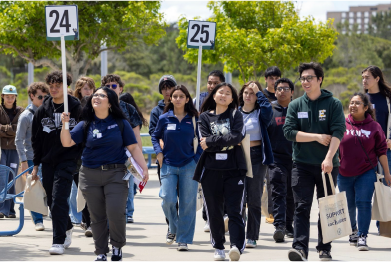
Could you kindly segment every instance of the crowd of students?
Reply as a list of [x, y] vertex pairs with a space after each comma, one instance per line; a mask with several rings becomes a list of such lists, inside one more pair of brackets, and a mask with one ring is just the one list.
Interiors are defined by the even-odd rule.
[[[238, 91], [230, 84], [225, 82], [224, 74], [216, 69], [207, 76], [207, 91], [199, 96], [200, 111], [196, 109], [197, 98], [193, 99], [185, 86], [178, 84], [172, 75], [165, 75], [160, 79], [158, 88], [163, 97], [151, 111], [149, 132], [157, 160], [162, 210], [168, 226], [166, 244], [178, 243], [177, 251], [187, 251], [194, 238], [196, 218], [197, 192], [200, 185], [204, 196], [203, 217], [206, 222], [204, 231], [209, 232], [215, 260], [225, 260], [225, 233], [229, 231], [230, 239], [229, 259], [237, 262], [245, 248], [256, 248], [261, 226], [261, 202], [265, 182], [269, 200], [266, 221], [275, 227], [274, 242], [284, 242], [286, 237], [293, 238], [292, 248], [288, 253], [288, 258], [293, 261], [308, 260], [310, 217], [315, 185], [317, 199], [325, 196], [321, 172], [330, 173], [341, 191], [346, 191], [353, 234], [349, 236], [349, 244], [357, 246], [358, 250], [368, 250], [367, 238], [371, 215], [371, 203], [378, 164], [384, 175], [384, 184], [391, 185], [389, 166], [391, 162], [390, 113], [391, 88], [385, 81], [381, 70], [373, 65], [362, 70], [363, 92], [354, 93], [349, 102], [349, 113], [346, 119], [341, 102], [330, 92], [321, 88], [324, 78], [323, 69], [319, 64], [312, 62], [299, 65], [299, 79], [305, 94], [292, 101], [295, 85], [289, 78], [281, 78], [281, 72], [275, 65], [265, 71], [265, 90], [258, 81], [249, 81]], [[47, 75], [46, 83], [38, 82], [28, 86], [28, 95], [32, 102], [25, 110], [17, 105], [17, 89], [10, 84], [2, 88], [0, 112], [1, 163], [17, 171], [20, 163], [23, 170], [33, 166], [32, 177], [38, 181], [38, 167], [42, 166], [42, 179], [52, 220], [53, 240], [49, 254], [62, 254], [72, 243], [73, 224], [81, 223], [86, 235], [94, 240], [96, 261], [106, 261], [110, 243], [112, 247], [111, 261], [123, 260], [121, 248], [126, 244], [126, 223], [133, 223], [135, 186], [132, 176], [126, 176], [126, 163], [129, 152], [142, 169], [144, 182], [150, 178], [142, 152], [141, 127], [149, 125], [131, 95], [123, 92], [124, 84], [118, 75], [107, 75], [102, 78], [101, 87], [96, 88], [92, 78], [84, 77], [77, 80], [75, 91], [68, 95], [69, 113], [64, 113], [64, 104], [62, 72], [56, 71]], [[331, 243], [323, 243], [321, 226], [318, 220], [318, 251], [320, 260], [331, 260]], [[16, 218], [13, 201], [6, 201], [0, 205], [0, 218]], [[78, 189], [86, 201], [81, 220], [76, 218], [76, 197]], [[30, 212], [37, 231], [44, 230], [42, 214]], [[243, 139], [248, 139], [252, 173], [244, 152]], [[67, 74], [67, 85], [72, 84], [72, 77]], [[328, 182], [327, 192], [331, 194], [331, 186]]]

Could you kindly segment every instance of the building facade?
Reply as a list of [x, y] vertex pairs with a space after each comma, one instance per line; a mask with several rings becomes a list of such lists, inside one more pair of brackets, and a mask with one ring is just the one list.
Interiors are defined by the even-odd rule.
[[[354, 24], [357, 24], [358, 28], [357, 29], [357, 33], [368, 33], [368, 28], [371, 22], [371, 18], [381, 12], [385, 12], [391, 10], [391, 3], [389, 4], [381, 4], [374, 6], [355, 6], [349, 7], [349, 11], [339, 12], [327, 12], [327, 19], [334, 18], [334, 27], [339, 23], [344, 23], [348, 22], [349, 27], [352, 31]], [[346, 29], [343, 29], [342, 33], [346, 33]]]

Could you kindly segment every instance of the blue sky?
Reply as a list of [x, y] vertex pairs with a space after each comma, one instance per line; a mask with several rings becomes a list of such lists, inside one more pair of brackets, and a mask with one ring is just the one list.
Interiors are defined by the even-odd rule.
[[[312, 15], [316, 20], [326, 22], [326, 15], [327, 11], [349, 11], [349, 6], [372, 5], [383, 4], [387, 4], [391, 3], [391, 1], [318, 1], [315, 0], [311, 1], [297, 1], [296, 6], [300, 11], [300, 16], [305, 16]], [[188, 19], [192, 19], [196, 16], [200, 16], [202, 20], [208, 18], [211, 14], [210, 10], [206, 6], [208, 1], [191, 1], [184, 0], [180, 1], [162, 1], [161, 11], [165, 14], [165, 18], [167, 22], [173, 22], [177, 21], [180, 15], [185, 15]]]

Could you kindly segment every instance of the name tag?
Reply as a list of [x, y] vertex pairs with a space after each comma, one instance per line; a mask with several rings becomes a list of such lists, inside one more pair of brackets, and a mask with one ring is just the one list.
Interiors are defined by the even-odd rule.
[[227, 160], [227, 153], [216, 153], [216, 160]]
[[15, 163], [11, 163], [10, 166], [12, 168], [17, 168], [17, 164]]
[[176, 124], [168, 124], [167, 126], [167, 130], [176, 130]]
[[298, 112], [298, 116], [299, 120], [301, 118], [308, 118], [308, 112]]
[[98, 139], [102, 137], [102, 133], [97, 133], [96, 136]]

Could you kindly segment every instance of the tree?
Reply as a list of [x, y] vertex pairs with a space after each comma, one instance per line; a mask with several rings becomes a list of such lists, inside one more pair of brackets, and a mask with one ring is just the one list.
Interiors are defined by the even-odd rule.
[[368, 28], [368, 32], [370, 35], [382, 38], [389, 40], [391, 40], [391, 11], [385, 11], [383, 12], [379, 12], [375, 15], [377, 16], [372, 16], [371, 21], [371, 22]]
[[[90, 67], [92, 60], [105, 50], [124, 50], [128, 41], [140, 41], [147, 44], [157, 44], [160, 38], [165, 35], [163, 15], [159, 13], [160, 1], [131, 1], [127, 2], [117, 1], [108, 2], [90, 1], [36, 1], [32, 2], [22, 1], [0, 1], [0, 52], [21, 57], [35, 66], [48, 66], [54, 70], [59, 70], [58, 60], [61, 56], [60, 41], [46, 41], [45, 16], [45, 5], [70, 5], [74, 4], [78, 6], [80, 41], [66, 41], [66, 55], [70, 71], [75, 80], [81, 75], [85, 75]], [[106, 44], [107, 48], [101, 49], [102, 44]]]
[[[207, 20], [216, 22], [216, 33], [215, 50], [210, 50], [203, 52], [203, 63], [216, 63], [220, 61], [225, 64], [225, 71], [239, 70], [243, 82], [251, 78], [257, 79], [259, 72], [264, 71], [268, 66], [276, 65], [283, 71], [299, 65], [301, 62], [312, 61], [322, 62], [331, 55], [334, 48], [334, 42], [338, 34], [332, 26], [331, 19], [325, 23], [315, 23], [314, 19], [310, 17], [300, 20], [292, 2], [262, 1], [218, 1], [208, 3], [208, 7], [213, 11], [213, 16]], [[197, 63], [198, 49], [186, 49], [188, 21], [183, 16], [179, 22], [180, 35], [176, 40], [179, 47], [186, 52], [184, 56], [186, 60], [192, 63]]]

